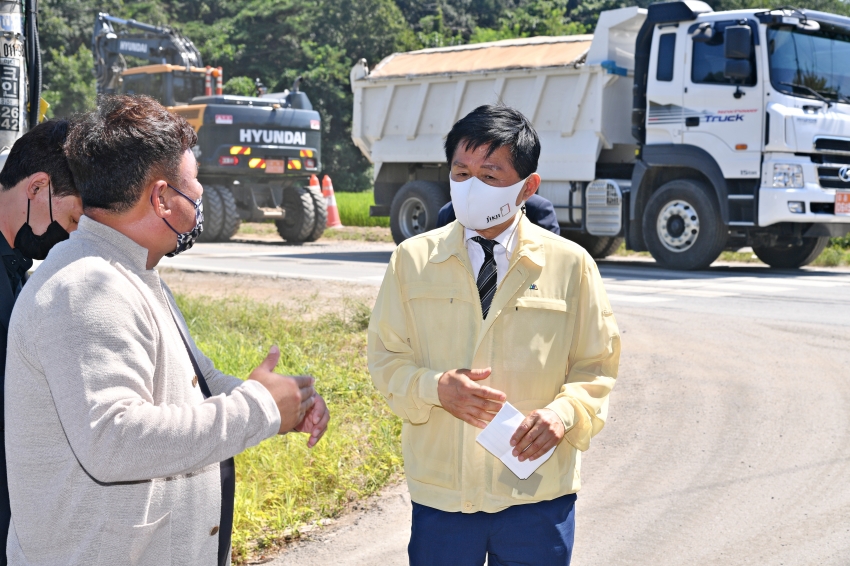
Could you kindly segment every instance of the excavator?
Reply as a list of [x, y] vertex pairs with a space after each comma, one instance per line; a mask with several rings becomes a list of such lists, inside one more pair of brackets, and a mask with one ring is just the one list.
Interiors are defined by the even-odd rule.
[[[198, 134], [198, 143], [194, 150], [199, 166], [199, 179], [204, 187], [203, 200], [205, 223], [200, 241], [227, 241], [235, 235], [242, 221], [274, 220], [278, 232], [285, 241], [296, 243], [314, 241], [321, 237], [327, 224], [327, 208], [321, 190], [309, 184], [309, 178], [321, 171], [321, 119], [297, 79], [291, 88], [278, 93], [267, 93], [257, 80], [257, 96], [224, 95], [222, 69], [203, 65], [201, 54], [191, 40], [172, 27], [152, 25], [99, 12], [95, 19], [91, 46], [94, 59], [98, 93], [145, 94], [157, 100], [172, 112], [185, 118]], [[140, 66], [130, 66], [133, 61], [145, 63]]]
[[43, 117], [46, 106], [40, 98], [42, 86], [42, 68], [37, 25], [37, 0], [3, 0], [0, 4], [0, 169], [4, 165], [13, 144]]

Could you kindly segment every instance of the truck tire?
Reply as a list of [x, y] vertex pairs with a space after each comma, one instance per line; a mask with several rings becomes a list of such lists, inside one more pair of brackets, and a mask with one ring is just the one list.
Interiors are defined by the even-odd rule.
[[642, 224], [645, 242], [650, 253], [659, 265], [668, 269], [685, 270], [705, 269], [721, 254], [728, 237], [728, 232], [722, 221], [716, 201], [706, 185], [700, 181], [688, 179], [677, 179], [666, 183], [651, 195], [644, 212]]
[[310, 234], [304, 241], [313, 242], [321, 238], [327, 226], [327, 203], [321, 191], [312, 187], [308, 187], [307, 189], [312, 199], [315, 219], [313, 228]]
[[391, 233], [396, 244], [400, 243], [408, 238], [435, 228], [439, 211], [442, 206], [450, 200], [448, 193], [444, 185], [436, 182], [416, 180], [405, 183], [394, 197], [391, 205], [390, 218]]
[[234, 196], [228, 187], [218, 186], [216, 188], [222, 203], [223, 213], [223, 218], [221, 230], [218, 237], [218, 241], [227, 242], [237, 233], [241, 224], [241, 220]]
[[223, 220], [223, 206], [218, 192], [214, 186], [205, 186], [202, 198], [204, 219], [203, 230], [198, 238], [198, 242], [213, 242], [217, 241], [222, 230]]
[[568, 235], [569, 239], [580, 245], [595, 259], [602, 259], [614, 253], [620, 246], [625, 238], [611, 237], [600, 237], [587, 234]]
[[798, 268], [807, 265], [813, 261], [822, 253], [829, 243], [830, 237], [817, 237], [815, 238], [803, 238], [803, 245], [795, 246], [785, 246], [759, 247], [753, 246], [753, 251], [760, 260], [772, 267], [777, 268]]
[[286, 187], [283, 192], [283, 196], [281, 205], [285, 211], [285, 218], [275, 221], [278, 232], [283, 239], [292, 243], [303, 243], [312, 233], [315, 226], [315, 209], [311, 192], [302, 187]]

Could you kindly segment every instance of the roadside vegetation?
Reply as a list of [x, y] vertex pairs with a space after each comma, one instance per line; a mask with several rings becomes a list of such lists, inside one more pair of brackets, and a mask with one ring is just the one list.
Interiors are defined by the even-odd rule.
[[339, 209], [342, 224], [346, 226], [359, 226], [368, 227], [372, 226], [389, 227], [389, 217], [369, 217], [369, 207], [375, 204], [372, 190], [360, 192], [342, 192], [336, 193], [336, 198]]
[[833, 238], [830, 242], [830, 246], [810, 265], [827, 267], [846, 266], [850, 266], [850, 235], [840, 238]]
[[[850, 266], [850, 235], [840, 238], [835, 238], [831, 239], [830, 244], [810, 265], [820, 267], [831, 267]], [[763, 264], [754, 253], [750, 252], [724, 251], [717, 260], [722, 261]], [[627, 257], [633, 256], [640, 257], [651, 257], [648, 252], [638, 252], [626, 250], [624, 242], [613, 255]]]
[[234, 564], [242, 564], [281, 545], [285, 539], [298, 536], [298, 529], [324, 518], [336, 517], [352, 502], [377, 491], [401, 473], [400, 420], [392, 415], [374, 388], [367, 372], [365, 350], [369, 308], [361, 303], [343, 301], [338, 312], [311, 318], [308, 312], [244, 300], [217, 300], [201, 297], [178, 296], [177, 301], [199, 346], [222, 371], [244, 378], [264, 358], [271, 344], [279, 344], [282, 359], [276, 371], [285, 374], [310, 374], [316, 377], [318, 390], [328, 402], [332, 417], [328, 432], [313, 450], [306, 449], [306, 435], [292, 434], [273, 438], [236, 457], [237, 481], [233, 542]]

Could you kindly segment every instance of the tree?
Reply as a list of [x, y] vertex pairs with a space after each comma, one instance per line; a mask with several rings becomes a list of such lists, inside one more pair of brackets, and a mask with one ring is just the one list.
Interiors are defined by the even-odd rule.
[[47, 117], [64, 117], [94, 108], [96, 100], [96, 91], [92, 67], [92, 54], [85, 46], [80, 46], [73, 55], [67, 55], [64, 46], [49, 49], [45, 57], [44, 72], [45, 82], [42, 97], [51, 105], [48, 110]]

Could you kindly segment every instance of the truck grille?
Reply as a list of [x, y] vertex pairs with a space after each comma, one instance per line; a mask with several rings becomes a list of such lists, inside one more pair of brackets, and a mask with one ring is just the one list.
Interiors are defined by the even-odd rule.
[[814, 146], [816, 150], [828, 153], [836, 152], [845, 153], [850, 153], [850, 140], [835, 138], [816, 138], [814, 142]]
[[810, 205], [810, 212], [817, 214], [834, 214], [835, 208], [834, 203], [821, 203], [811, 202]]
[[850, 189], [850, 182], [840, 180], [839, 172], [842, 168], [846, 167], [850, 168], [850, 156], [826, 155], [812, 155], [811, 158], [813, 163], [817, 164], [818, 175], [821, 188]]

